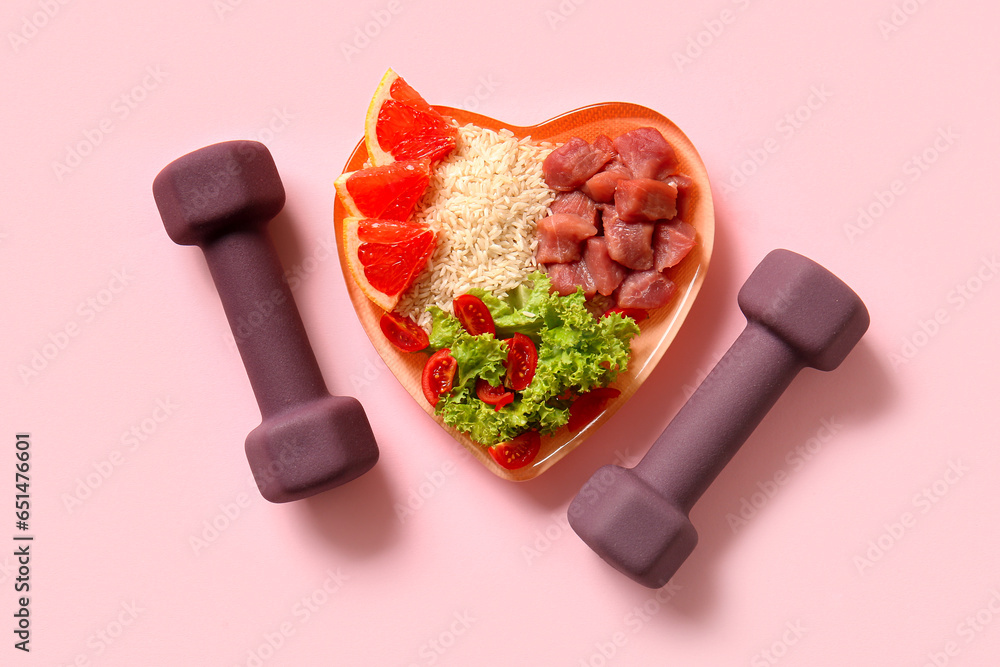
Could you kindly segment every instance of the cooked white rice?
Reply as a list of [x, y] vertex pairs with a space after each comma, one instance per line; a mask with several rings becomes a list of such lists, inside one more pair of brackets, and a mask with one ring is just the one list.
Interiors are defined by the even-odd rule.
[[428, 192], [415, 211], [413, 219], [427, 223], [437, 234], [437, 244], [425, 270], [401, 299], [396, 310], [427, 328], [432, 320], [426, 308], [436, 305], [450, 312], [454, 298], [477, 286], [502, 298], [536, 268], [535, 253], [537, 243], [536, 222], [547, 215], [555, 194], [544, 182], [541, 163], [555, 146], [534, 143], [528, 138], [519, 140], [508, 130], [493, 131], [469, 124], [460, 128], [456, 149], [437, 166], [431, 177]]

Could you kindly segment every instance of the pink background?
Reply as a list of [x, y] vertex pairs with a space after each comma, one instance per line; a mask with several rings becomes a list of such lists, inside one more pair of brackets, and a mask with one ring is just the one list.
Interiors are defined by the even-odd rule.
[[[998, 253], [996, 157], [1000, 152], [997, 14], [980, 3], [900, 0], [795, 3], [770, 0], [643, 3], [597, 2], [434, 3], [405, 0], [322, 3], [206, 0], [160, 3], [12, 0], [4, 9], [0, 252], [4, 312], [0, 506], [7, 507], [0, 542], [14, 535], [14, 434], [28, 431], [32, 442], [32, 653], [23, 655], [5, 629], [0, 665], [810, 665], [993, 665], [1000, 654], [997, 395]], [[429, 100], [528, 125], [597, 101], [630, 101], [656, 109], [676, 122], [699, 148], [713, 181], [718, 216], [713, 267], [683, 329], [645, 385], [588, 443], [533, 483], [504, 483], [470, 458], [420, 410], [382, 365], [353, 314], [332, 243], [333, 181], [360, 137], [367, 102], [385, 68], [392, 65]], [[804, 371], [691, 514], [702, 541], [669, 587], [655, 594], [604, 565], [565, 525], [565, 507], [582, 484], [602, 463], [637, 461], [744, 325], [734, 295], [756, 263], [775, 246], [816, 258], [855, 288], [871, 308], [872, 328], [844, 366], [830, 374]], [[357, 396], [366, 407], [383, 454], [375, 471], [344, 487], [304, 502], [274, 506], [258, 497], [241, 446], [260, 416], [200, 251], [168, 241], [150, 194], [151, 179], [172, 159], [208, 143], [235, 138], [260, 138], [271, 148], [289, 197], [273, 230], [283, 262], [301, 279], [294, 293], [332, 392]], [[13, 627], [15, 565], [12, 546], [0, 548], [0, 609]]]

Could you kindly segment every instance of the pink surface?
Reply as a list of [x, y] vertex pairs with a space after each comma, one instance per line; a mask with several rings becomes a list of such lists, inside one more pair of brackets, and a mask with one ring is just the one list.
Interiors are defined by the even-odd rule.
[[[382, 2], [310, 4], [193, 0], [166, 4], [17, 1], [5, 4], [1, 265], [4, 286], [3, 477], [0, 500], [9, 522], [0, 532], [0, 605], [10, 628], [17, 605], [14, 512], [15, 433], [31, 433], [31, 653], [17, 651], [9, 629], [0, 652], [3, 665], [810, 665], [994, 665], [1000, 650], [997, 409], [998, 253], [996, 163], [1000, 142], [996, 11], [966, 2], [648, 3], [641, 7], [575, 1], [505, 4]], [[519, 485], [497, 479], [469, 457], [418, 408], [376, 357], [348, 302], [332, 238], [333, 180], [360, 136], [367, 101], [386, 66], [393, 66], [432, 103], [459, 106], [525, 126], [589, 103], [618, 100], [646, 105], [673, 119], [697, 145], [713, 179], [718, 223], [712, 268], [685, 326], [646, 384], [590, 441], [538, 480]], [[691, 515], [702, 542], [669, 586], [658, 593], [639, 587], [601, 562], [566, 526], [564, 509], [584, 481], [603, 463], [636, 461], [743, 326], [735, 292], [756, 263], [775, 246], [816, 258], [858, 291], [872, 312], [872, 327], [855, 353], [833, 374], [804, 371]], [[301, 311], [332, 392], [357, 396], [366, 406], [383, 455], [373, 472], [312, 500], [277, 506], [256, 494], [241, 446], [260, 416], [201, 253], [168, 241], [150, 194], [151, 179], [172, 159], [208, 143], [235, 138], [261, 139], [272, 149], [289, 202], [272, 227]]]

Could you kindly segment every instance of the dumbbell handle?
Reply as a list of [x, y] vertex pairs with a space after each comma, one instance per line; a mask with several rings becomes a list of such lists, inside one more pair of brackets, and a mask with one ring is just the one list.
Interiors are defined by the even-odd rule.
[[201, 245], [264, 420], [291, 408], [329, 395], [316, 359], [275, 250], [264, 225], [229, 232]]
[[655, 442], [645, 456], [634, 468], [634, 473], [666, 499], [688, 512], [739, 449], [805, 364], [795, 350], [763, 324], [750, 320], [744, 330]]

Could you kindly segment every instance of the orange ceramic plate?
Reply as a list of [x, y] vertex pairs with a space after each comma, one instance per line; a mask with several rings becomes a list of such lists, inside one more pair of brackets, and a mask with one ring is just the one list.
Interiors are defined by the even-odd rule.
[[[632, 342], [632, 355], [627, 372], [621, 373], [613, 385], [623, 393], [586, 427], [574, 433], [564, 428], [542, 439], [541, 452], [531, 464], [517, 470], [506, 470], [494, 462], [486, 448], [441, 421], [424, 398], [421, 388], [421, 372], [427, 357], [424, 353], [405, 353], [394, 347], [381, 332], [379, 322], [382, 311], [364, 296], [351, 276], [344, 257], [342, 244], [344, 209], [338, 199], [335, 208], [335, 225], [340, 259], [349, 295], [363, 327], [380, 355], [403, 386], [426, 412], [488, 469], [506, 480], [523, 481], [538, 476], [578, 446], [617, 411], [643, 383], [673, 340], [698, 294], [708, 267], [714, 239], [714, 210], [707, 172], [693, 144], [670, 120], [647, 108], [630, 103], [602, 103], [578, 109], [531, 127], [512, 126], [472, 112], [441, 106], [434, 107], [462, 125], [472, 124], [495, 130], [506, 128], [519, 138], [530, 136], [534, 141], [564, 142], [574, 135], [591, 142], [601, 133], [613, 138], [632, 129], [649, 125], [658, 129], [674, 148], [679, 159], [678, 170], [692, 178], [687, 219], [698, 231], [696, 246], [680, 264], [668, 270], [668, 275], [678, 286], [678, 291], [670, 304], [651, 313], [649, 318], [640, 324], [641, 332]], [[353, 171], [363, 167], [367, 154], [362, 139], [349, 159], [343, 171]]]

